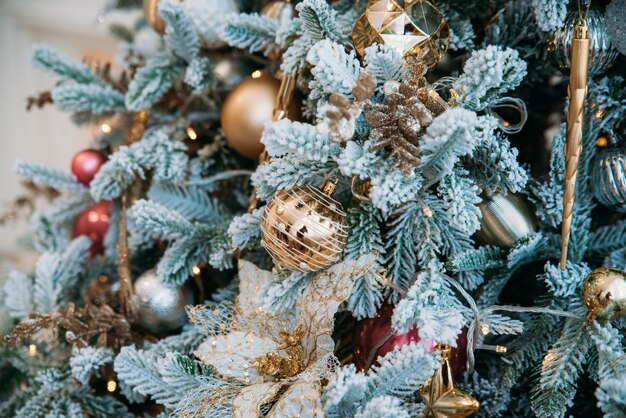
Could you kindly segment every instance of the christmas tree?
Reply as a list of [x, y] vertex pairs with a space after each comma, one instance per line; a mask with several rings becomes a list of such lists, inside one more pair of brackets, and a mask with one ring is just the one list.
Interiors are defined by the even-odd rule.
[[32, 216], [32, 244], [42, 255], [30, 271], [12, 271], [7, 278], [0, 303], [4, 339], [0, 349], [0, 413], [7, 417], [433, 417], [626, 417], [626, 354], [622, 337], [626, 329], [626, 153], [626, 1], [510, 0], [305, 0], [292, 2], [279, 0], [113, 0], [109, 9], [143, 9], [135, 27], [111, 26], [111, 34], [120, 40], [122, 73], [113, 72], [109, 64], [88, 65], [41, 44], [33, 47], [33, 64], [52, 75], [51, 90], [30, 99], [30, 106], [56, 106], [69, 112], [75, 123], [100, 127], [91, 148], [76, 154], [64, 172], [18, 161], [15, 171], [27, 180], [31, 195], [47, 194], [53, 202]]

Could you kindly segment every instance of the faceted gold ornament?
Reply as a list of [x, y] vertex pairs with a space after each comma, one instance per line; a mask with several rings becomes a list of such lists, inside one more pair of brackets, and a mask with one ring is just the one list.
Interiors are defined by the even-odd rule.
[[603, 267], [593, 271], [585, 278], [582, 289], [582, 299], [589, 312], [588, 319], [601, 319], [608, 320], [622, 318], [626, 313], [626, 273], [620, 270]]
[[331, 196], [336, 187], [337, 179], [327, 180], [321, 188], [306, 186], [298, 186], [278, 192], [266, 207], [261, 224], [262, 238], [261, 244], [269, 253], [278, 268], [303, 272], [311, 272], [319, 270], [338, 261], [346, 243], [347, 233], [347, 218], [340, 203], [334, 200]]
[[428, 0], [369, 0], [366, 10], [362, 16], [357, 20], [352, 33], [353, 44], [360, 56], [364, 56], [366, 48], [374, 43], [386, 44], [394, 48], [404, 57], [415, 55], [426, 49], [429, 50], [423, 58], [429, 68], [434, 67], [441, 59], [449, 46], [450, 38], [449, 28], [438, 8]]
[[436, 347], [442, 354], [443, 363], [432, 378], [421, 388], [419, 392], [426, 407], [425, 414], [426, 418], [464, 418], [474, 414], [479, 410], [480, 403], [470, 395], [454, 387], [451, 370], [449, 362], [451, 351], [450, 347], [446, 345], [441, 345]]

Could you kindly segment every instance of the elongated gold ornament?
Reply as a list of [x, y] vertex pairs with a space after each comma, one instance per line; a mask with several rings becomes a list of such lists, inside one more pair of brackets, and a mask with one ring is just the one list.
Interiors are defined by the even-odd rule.
[[563, 199], [562, 238], [560, 266], [561, 270], [565, 270], [575, 200], [578, 166], [582, 150], [582, 141], [585, 99], [587, 92], [587, 87], [590, 41], [587, 23], [585, 19], [581, 18], [576, 26], [571, 51], [571, 58], [570, 79], [568, 89], [568, 95], [570, 99], [570, 103], [567, 115], [567, 123], [565, 153], [566, 159], [565, 179]]

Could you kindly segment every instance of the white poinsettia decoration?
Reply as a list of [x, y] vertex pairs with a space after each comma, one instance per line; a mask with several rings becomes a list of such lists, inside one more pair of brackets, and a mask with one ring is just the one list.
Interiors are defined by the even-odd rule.
[[333, 352], [334, 342], [331, 335], [333, 330], [334, 316], [340, 304], [349, 297], [355, 280], [362, 275], [374, 264], [375, 255], [367, 255], [358, 259], [345, 261], [315, 275], [297, 302], [295, 312], [269, 313], [257, 299], [261, 289], [273, 279], [273, 274], [245, 261], [239, 263], [240, 294], [236, 302], [234, 319], [229, 334], [212, 336], [202, 343], [195, 353], [203, 362], [214, 367], [217, 373], [241, 383], [244, 387], [233, 400], [233, 417], [258, 417], [261, 413], [261, 407], [271, 407], [265, 416], [269, 418], [308, 417], [324, 417], [321, 401], [321, 380], [327, 377], [336, 362]]

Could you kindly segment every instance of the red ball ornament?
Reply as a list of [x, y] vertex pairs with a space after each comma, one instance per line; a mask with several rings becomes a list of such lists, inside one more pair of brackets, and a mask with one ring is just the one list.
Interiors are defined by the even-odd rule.
[[86, 186], [88, 186], [93, 179], [100, 168], [107, 160], [107, 156], [103, 153], [94, 149], [86, 149], [77, 153], [72, 160], [71, 167], [72, 172], [79, 182]]
[[110, 218], [112, 203], [109, 201], [102, 201], [91, 206], [79, 214], [76, 218], [74, 222], [72, 234], [73, 238], [83, 235], [87, 236], [92, 242], [90, 249], [92, 257], [104, 253], [104, 240], [110, 224]]
[[451, 352], [449, 362], [453, 377], [457, 380], [460, 380], [467, 369], [467, 355], [468, 333], [468, 328], [463, 328], [460, 333], [457, 337], [456, 342], [457, 346], [451, 348]]
[[[386, 336], [391, 329], [394, 306], [385, 303], [378, 311], [374, 318], [366, 318], [358, 322], [356, 329], [354, 341], [354, 361], [358, 369], [362, 371], [366, 370], [371, 366], [370, 362], [377, 364], [376, 359], [383, 356], [392, 351], [397, 347], [401, 347], [412, 342], [419, 342], [421, 339], [416, 325], [406, 333], [401, 335], [394, 334], [378, 348], [377, 347]], [[431, 340], [426, 343], [429, 351], [435, 348], [436, 342]], [[376, 350], [373, 355], [372, 350]]]

